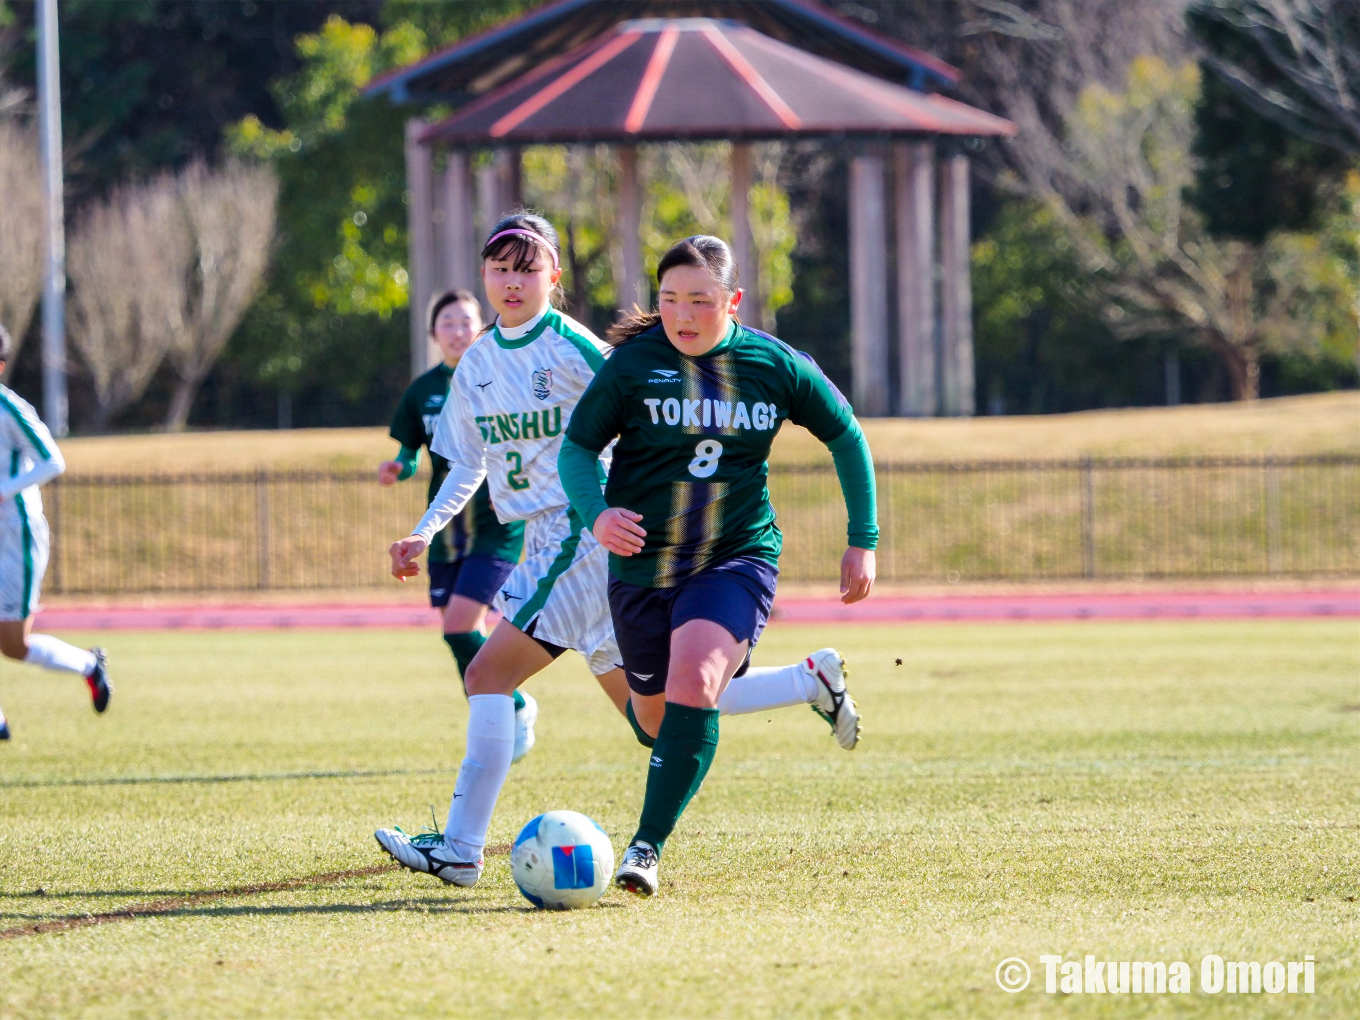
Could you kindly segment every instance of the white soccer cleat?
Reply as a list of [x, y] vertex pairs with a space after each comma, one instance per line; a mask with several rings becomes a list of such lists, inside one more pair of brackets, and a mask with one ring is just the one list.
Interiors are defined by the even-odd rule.
[[839, 745], [846, 750], [854, 750], [860, 738], [860, 715], [857, 705], [846, 689], [848, 669], [839, 653], [833, 648], [826, 648], [815, 652], [805, 660], [804, 666], [817, 681], [817, 694], [812, 703], [812, 710], [828, 722]]
[[657, 891], [658, 885], [657, 875], [659, 862], [655, 849], [646, 842], [636, 841], [627, 848], [615, 877], [615, 883], [618, 887], [641, 896], [650, 897]]
[[399, 828], [376, 830], [375, 838], [382, 849], [399, 864], [410, 870], [433, 875], [445, 883], [465, 887], [476, 886], [484, 867], [484, 856], [479, 853], [474, 861], [463, 860], [448, 846], [442, 834], [436, 831], [426, 831], [411, 837]]
[[531, 695], [521, 691], [525, 706], [515, 712], [515, 732], [512, 756], [512, 763], [520, 760], [528, 754], [535, 744], [536, 739], [534, 729], [538, 713], [538, 705]]

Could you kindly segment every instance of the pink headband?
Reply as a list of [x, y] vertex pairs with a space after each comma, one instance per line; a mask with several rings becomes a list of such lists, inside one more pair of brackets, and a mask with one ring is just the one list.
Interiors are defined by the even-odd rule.
[[492, 236], [486, 243], [485, 247], [489, 247], [496, 241], [501, 238], [512, 235], [525, 237], [535, 242], [549, 254], [552, 260], [554, 270], [559, 269], [559, 261], [558, 256], [546, 239], [533, 231], [517, 228], [512, 228], [500, 232]]

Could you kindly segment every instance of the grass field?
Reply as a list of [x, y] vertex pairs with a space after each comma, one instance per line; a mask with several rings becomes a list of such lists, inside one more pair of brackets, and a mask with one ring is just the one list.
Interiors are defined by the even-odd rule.
[[[534, 913], [514, 890], [502, 850], [476, 890], [454, 892], [420, 876], [387, 871], [213, 898], [195, 894], [381, 865], [370, 831], [380, 824], [418, 825], [447, 806], [465, 711], [437, 636], [416, 632], [108, 634], [119, 688], [109, 715], [95, 718], [79, 685], [4, 662], [0, 690], [16, 739], [0, 749], [0, 1003], [0, 1016], [357, 1016], [416, 1014], [528, 1016], [1360, 1016], [1360, 627], [1353, 621], [772, 629], [760, 649], [763, 662], [787, 661], [815, 644], [836, 643], [846, 652], [867, 721], [862, 748], [845, 754], [806, 710], [726, 720], [716, 766], [663, 859], [663, 893], [649, 902], [610, 893], [597, 908], [568, 914]], [[504, 845], [533, 813], [568, 806], [597, 817], [621, 850], [636, 818], [647, 759], [572, 656], [531, 684], [542, 707], [538, 749], [512, 771], [490, 839]], [[1044, 995], [1038, 956], [1190, 962], [1195, 992], [1171, 996]], [[1233, 960], [1317, 960], [1316, 995], [1210, 995], [1199, 992], [1199, 958], [1211, 952]], [[1019, 995], [1001, 993], [992, 977], [999, 960], [1026, 958], [1037, 980]], [[91, 924], [90, 916], [158, 902], [158, 914]]]
[[[1250, 404], [1223, 404], [1096, 411], [1060, 415], [931, 419], [866, 419], [863, 423], [877, 461], [1124, 456], [1292, 455], [1360, 452], [1360, 393], [1350, 391], [1265, 400]], [[61, 445], [72, 472], [202, 472], [268, 469], [373, 469], [396, 450], [384, 427], [86, 437], [67, 440]], [[772, 458], [775, 463], [830, 462], [824, 448], [804, 430], [792, 426], [781, 431]]]

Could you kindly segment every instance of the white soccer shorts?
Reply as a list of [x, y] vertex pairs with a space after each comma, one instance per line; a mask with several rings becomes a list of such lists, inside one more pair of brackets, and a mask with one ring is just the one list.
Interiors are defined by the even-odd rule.
[[41, 585], [49, 559], [49, 532], [47, 523], [42, 514], [25, 505], [23, 494], [0, 501], [0, 621], [20, 621], [32, 615], [38, 604]]
[[525, 521], [525, 560], [512, 571], [497, 596], [494, 607], [520, 631], [529, 631], [541, 641], [578, 651], [586, 658], [592, 672], [597, 676], [619, 667], [622, 661], [615, 639], [608, 601], [608, 552], [565, 507], [537, 514]]

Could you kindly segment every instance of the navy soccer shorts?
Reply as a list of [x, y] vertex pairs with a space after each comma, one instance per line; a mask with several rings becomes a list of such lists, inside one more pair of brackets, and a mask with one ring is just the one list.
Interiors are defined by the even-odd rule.
[[457, 561], [449, 563], [428, 563], [430, 581], [430, 605], [436, 608], [446, 607], [452, 595], [459, 595], [490, 607], [498, 591], [515, 566], [512, 562], [486, 554], [470, 554]]
[[[752, 557], [738, 557], [699, 572], [671, 588], [636, 587], [611, 577], [609, 584], [609, 601], [617, 640], [630, 690], [644, 696], [664, 693], [668, 674], [671, 633], [685, 623], [698, 618], [719, 624], [738, 641], [746, 641], [753, 649], [769, 618], [775, 593], [778, 566]], [[750, 649], [736, 675], [741, 676], [749, 666]]]

